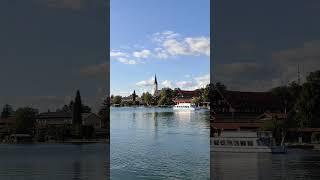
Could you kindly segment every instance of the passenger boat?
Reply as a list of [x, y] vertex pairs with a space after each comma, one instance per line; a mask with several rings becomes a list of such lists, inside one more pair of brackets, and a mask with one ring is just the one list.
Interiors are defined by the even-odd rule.
[[197, 110], [199, 109], [195, 104], [191, 103], [180, 103], [176, 104], [173, 108], [175, 110], [191, 111]]
[[248, 153], [286, 153], [286, 149], [284, 145], [280, 146], [275, 145], [274, 139], [272, 136], [272, 132], [266, 131], [253, 132], [249, 131], [224, 131], [219, 133], [214, 137], [210, 137], [211, 151], [216, 152], [225, 152]]

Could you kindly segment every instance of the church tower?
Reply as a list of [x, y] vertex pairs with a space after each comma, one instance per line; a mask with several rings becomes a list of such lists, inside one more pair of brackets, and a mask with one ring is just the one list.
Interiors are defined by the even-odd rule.
[[158, 92], [158, 84], [156, 74], [155, 76], [153, 88], [153, 95], [156, 96]]

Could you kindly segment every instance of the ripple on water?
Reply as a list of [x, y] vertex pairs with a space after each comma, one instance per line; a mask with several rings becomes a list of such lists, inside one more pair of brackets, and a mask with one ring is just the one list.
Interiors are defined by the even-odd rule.
[[116, 108], [111, 110], [111, 175], [112, 179], [145, 179], [209, 179], [209, 126], [208, 113], [190, 113], [178, 114], [167, 108]]

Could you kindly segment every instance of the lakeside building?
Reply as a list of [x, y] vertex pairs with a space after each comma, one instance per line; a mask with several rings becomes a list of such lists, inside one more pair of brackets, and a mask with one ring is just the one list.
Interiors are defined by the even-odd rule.
[[229, 91], [226, 90], [222, 92], [215, 90], [213, 94], [213, 99], [211, 107], [214, 119], [214, 123], [213, 128], [220, 130], [257, 130], [263, 127], [264, 122], [275, 116], [281, 119], [285, 118], [284, 111], [281, 105], [281, 101], [270, 92], [251, 92]]
[[200, 94], [196, 91], [188, 91], [179, 89], [175, 89], [177, 90], [176, 96], [173, 100], [175, 104], [191, 104], [193, 102], [194, 98], [196, 98], [200, 96]]
[[[54, 139], [57, 137], [53, 137], [52, 133], [53, 134], [61, 135], [61, 129], [65, 129], [63, 130], [67, 131], [62, 133], [65, 134], [69, 135], [73, 132], [71, 132], [73, 125], [73, 116], [71, 112], [47, 112], [45, 113], [41, 113], [37, 116], [36, 121], [36, 132], [37, 136], [43, 136], [43, 134], [48, 134], [48, 130], [51, 134], [52, 135], [45, 135], [44, 139], [47, 140]], [[81, 117], [82, 119], [80, 123], [81, 127], [86, 129], [91, 128], [92, 133], [95, 138], [106, 138], [106, 137], [108, 133], [106, 129], [104, 127], [104, 123], [102, 118], [101, 117], [94, 113], [81, 113]]]
[[[177, 91], [175, 92], [177, 92], [176, 96], [173, 101], [174, 101], [175, 104], [187, 103], [190, 104], [197, 98], [201, 97], [201, 94], [199, 90], [192, 90], [194, 91], [186, 90], [176, 89]], [[204, 108], [210, 108], [210, 102], [201, 102], [201, 103], [197, 105]]]
[[[270, 92], [252, 92], [230, 91], [226, 90], [221, 92], [222, 91], [215, 90], [213, 94], [213, 98], [211, 108], [211, 138], [216, 133], [220, 131], [258, 131], [264, 128], [266, 122], [274, 120], [279, 121], [285, 121], [287, 118], [286, 109], [281, 102], [275, 95]], [[288, 129], [287, 136], [287, 140], [290, 142], [306, 142], [311, 143], [313, 135], [320, 132], [320, 128], [292, 128]]]
[[[54, 126], [58, 127], [60, 126], [67, 125], [71, 125], [73, 124], [72, 119], [72, 113], [68, 112], [48, 112], [44, 113], [40, 113], [36, 119], [36, 123], [37, 127]], [[99, 129], [102, 128], [102, 124], [103, 124], [102, 120], [99, 116], [94, 113], [83, 113], [81, 114], [82, 118], [82, 123], [80, 124], [87, 126], [91, 126], [95, 128], [95, 129]]]

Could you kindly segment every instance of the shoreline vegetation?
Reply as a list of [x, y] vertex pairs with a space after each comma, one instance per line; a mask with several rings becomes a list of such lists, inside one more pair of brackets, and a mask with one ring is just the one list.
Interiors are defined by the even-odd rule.
[[[223, 116], [227, 115], [228, 117], [235, 114], [240, 117], [241, 115], [246, 116], [259, 113], [264, 116], [268, 116], [267, 120], [265, 119], [260, 120], [261, 122], [257, 119], [252, 122], [245, 122], [244, 124], [254, 125], [254, 123], [263, 123], [259, 125], [258, 130], [266, 130], [272, 132], [277, 144], [285, 144], [292, 147], [306, 147], [312, 144], [320, 144], [320, 70], [311, 72], [307, 75], [305, 80], [302, 83], [299, 76], [297, 81], [293, 81], [287, 84], [270, 89], [267, 93], [271, 94], [276, 100], [274, 104], [263, 104], [262, 109], [260, 104], [253, 104], [257, 101], [250, 102], [252, 97], [246, 97], [240, 102], [242, 110], [230, 108], [233, 110], [231, 111], [215, 113], [212, 112], [211, 116], [214, 117], [218, 115]], [[211, 118], [211, 128], [216, 129], [216, 124], [219, 123], [223, 124], [223, 117], [220, 123], [217, 118]], [[228, 91], [226, 87], [222, 88], [216, 88], [221, 95]], [[265, 107], [272, 107], [273, 105], [277, 106], [276, 110], [270, 111], [263, 108]], [[217, 94], [213, 94], [212, 100], [217, 99]], [[273, 102], [268, 99], [267, 102]], [[211, 137], [213, 136], [213, 132], [211, 132]], [[216, 110], [216, 107], [212, 108]], [[224, 126], [222, 129], [226, 129]], [[307, 146], [300, 146], [305, 145]]]
[[96, 143], [100, 142], [109, 143], [110, 136], [109, 127], [109, 113], [110, 101], [107, 97], [103, 102], [99, 111], [97, 114], [92, 112], [91, 107], [83, 104], [81, 100], [80, 92], [77, 90], [75, 100], [55, 111], [39, 112], [39, 110], [31, 107], [22, 107], [14, 110], [12, 106], [8, 104], [4, 105], [0, 119], [0, 143], [5, 144], [30, 143], [72, 143], [77, 144], [92, 143]]
[[134, 92], [130, 95], [125, 97], [118, 95], [111, 95], [110, 102], [111, 106], [116, 107], [130, 107], [134, 106], [155, 107], [171, 107], [176, 104], [175, 100], [179, 99], [183, 99], [190, 100], [190, 102], [198, 106], [204, 106], [208, 107], [209, 101], [210, 87], [209, 83], [206, 87], [198, 89], [191, 91], [185, 91], [178, 88], [173, 89], [169, 88], [163, 88], [156, 93], [152, 95], [151, 93], [147, 92], [142, 93], [140, 97]]

